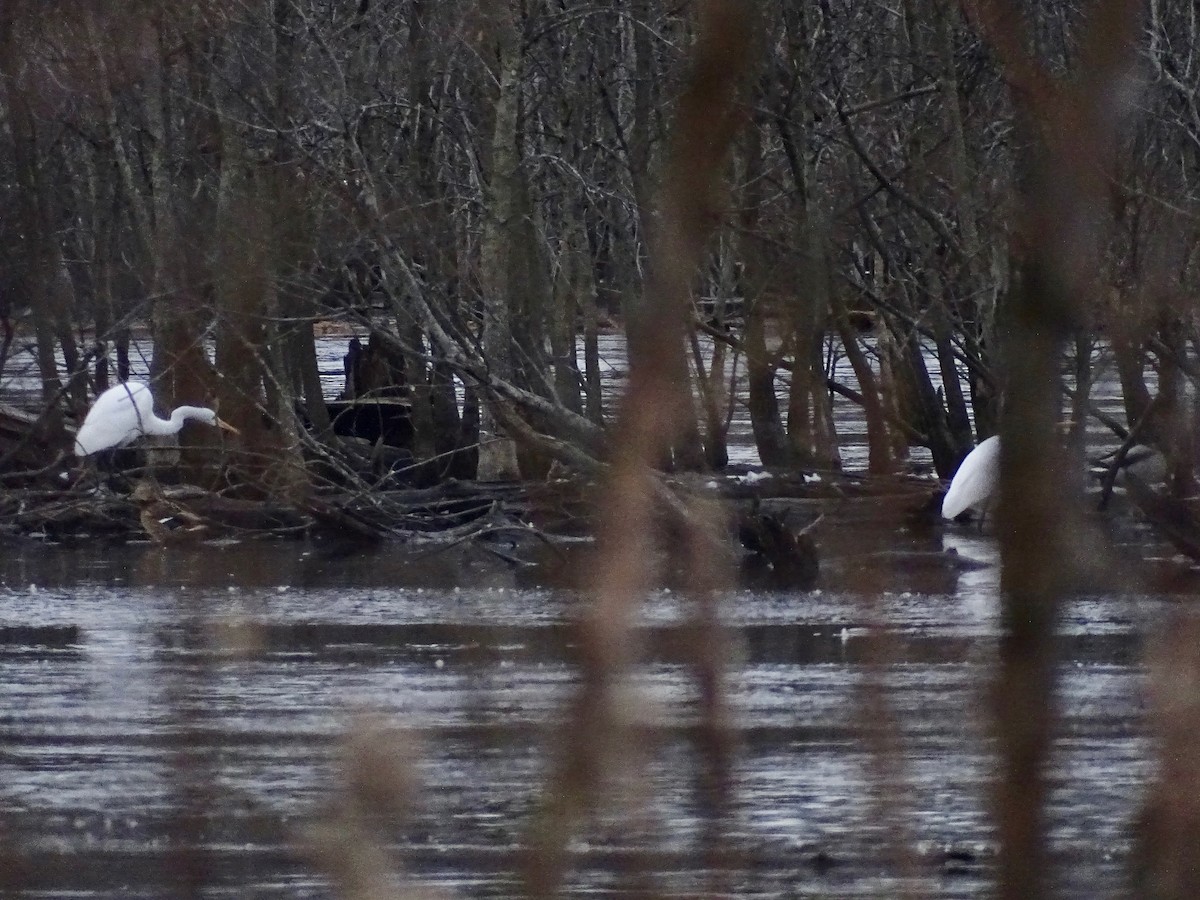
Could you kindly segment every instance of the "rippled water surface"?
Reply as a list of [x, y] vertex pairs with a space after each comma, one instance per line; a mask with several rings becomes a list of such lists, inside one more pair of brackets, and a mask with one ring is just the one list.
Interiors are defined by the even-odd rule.
[[[414, 821], [381, 826], [399, 870], [470, 896], [514, 896], [513, 856], [550, 764], [552, 729], [576, 684], [571, 618], [579, 601], [571, 593], [520, 585], [502, 570], [470, 573], [431, 557], [419, 562], [392, 549], [351, 557], [303, 544], [187, 548], [60, 548], [0, 544], [0, 827], [22, 854], [32, 896], [157, 897], [201, 883], [212, 897], [330, 897], [324, 875], [299, 848], [306, 824], [322, 817], [338, 779], [337, 738], [365, 710], [414, 734], [422, 784]], [[999, 627], [994, 543], [987, 537], [952, 528], [944, 544], [981, 564], [936, 582], [950, 589], [859, 592], [832, 585], [806, 593], [737, 592], [722, 603], [733, 643], [729, 683], [737, 731], [736, 802], [727, 846], [738, 851], [731, 896], [893, 896], [904, 877], [924, 896], [971, 897], [987, 894], [994, 848], [986, 809], [992, 756], [982, 716]], [[1164, 600], [1098, 597], [1072, 600], [1062, 618], [1061, 727], [1053, 769], [1053, 828], [1069, 897], [1111, 896], [1122, 886], [1134, 815], [1151, 765], [1141, 722], [1141, 640], [1167, 612]], [[696, 792], [696, 687], [674, 648], [687, 602], [664, 590], [644, 607], [645, 662], [638, 667], [631, 711], [651, 727], [639, 830], [609, 809], [573, 845], [572, 889], [580, 894], [633, 891], [632, 868], [669, 894], [697, 887], [704, 820]]]

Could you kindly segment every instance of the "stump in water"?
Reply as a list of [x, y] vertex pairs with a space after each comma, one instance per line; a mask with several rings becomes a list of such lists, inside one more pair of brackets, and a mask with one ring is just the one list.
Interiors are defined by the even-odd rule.
[[378, 398], [385, 397], [407, 397], [409, 392], [405, 372], [405, 360], [399, 352], [387, 346], [372, 332], [365, 349], [357, 336], [351, 339], [344, 360], [346, 383], [339, 400], [353, 400], [366, 397]]
[[408, 451], [412, 451], [414, 435], [410, 392], [405, 373], [405, 360], [399, 352], [387, 346], [373, 332], [365, 348], [359, 338], [351, 338], [344, 360], [346, 380], [344, 389], [336, 400], [325, 403], [334, 434], [344, 437], [361, 439], [374, 446], [384, 445]]
[[393, 398], [389, 399], [361, 399], [350, 401], [331, 401], [326, 404], [335, 434], [344, 437], [360, 438], [373, 444], [380, 442], [390, 446], [405, 449], [411, 449], [413, 434], [410, 404], [406, 399]]
[[819, 552], [810, 532], [820, 519], [800, 529], [794, 529], [787, 524], [786, 517], [760, 512], [756, 508], [742, 515], [738, 523], [738, 534], [741, 545], [751, 553], [742, 561], [743, 578], [756, 584], [765, 581], [774, 587], [807, 589], [814, 586], [819, 575]]

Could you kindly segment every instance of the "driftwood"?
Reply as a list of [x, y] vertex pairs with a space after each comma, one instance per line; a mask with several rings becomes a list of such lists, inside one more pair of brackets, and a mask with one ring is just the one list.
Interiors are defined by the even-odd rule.
[[0, 492], [0, 524], [7, 530], [24, 534], [43, 535], [52, 539], [69, 539], [86, 536], [124, 536], [141, 529], [136, 522], [136, 508], [128, 498], [110, 494], [81, 494], [66, 490], [56, 491], [21, 489]]
[[[142, 481], [130, 497], [139, 507], [139, 521], [152, 539], [161, 541], [180, 540], [191, 536], [196, 538], [255, 535], [286, 536], [301, 533], [310, 528], [311, 520], [304, 512], [288, 505], [272, 501], [255, 501], [212, 494], [190, 485], [162, 488], [149, 481]], [[153, 517], [170, 529], [166, 535], [158, 534], [146, 523]]]

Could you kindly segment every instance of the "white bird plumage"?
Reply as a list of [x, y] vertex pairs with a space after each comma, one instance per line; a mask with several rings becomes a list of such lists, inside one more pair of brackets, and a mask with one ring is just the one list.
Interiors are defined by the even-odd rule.
[[228, 430], [236, 433], [236, 429], [219, 419], [213, 409], [191, 406], [180, 406], [172, 412], [168, 420], [154, 414], [154, 399], [148, 384], [136, 381], [129, 381], [110, 388], [99, 395], [87, 414], [75, 437], [75, 455], [83, 457], [105, 449], [125, 445], [144, 435], [166, 435], [178, 433], [186, 421], [193, 420]]
[[[1000, 444], [998, 435], [983, 441], [966, 456], [954, 476], [942, 503], [942, 513], [945, 518], [952, 519], [973, 508], [984, 514], [999, 486]], [[1168, 473], [1166, 458], [1157, 449], [1141, 444], [1136, 444], [1129, 448], [1121, 463], [1116, 482], [1124, 484], [1130, 475], [1145, 484], [1157, 484], [1165, 481]]]
[[1000, 445], [999, 436], [992, 436], [981, 442], [964, 458], [953, 478], [943, 501], [942, 513], [945, 518], [952, 519], [973, 507], [983, 512], [999, 485]]

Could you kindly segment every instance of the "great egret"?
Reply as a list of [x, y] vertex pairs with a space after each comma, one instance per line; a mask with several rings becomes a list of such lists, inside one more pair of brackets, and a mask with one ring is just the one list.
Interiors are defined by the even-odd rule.
[[169, 419], [160, 418], [154, 414], [154, 400], [149, 386], [142, 382], [130, 381], [112, 387], [100, 394], [86, 416], [76, 435], [75, 442], [75, 455], [83, 457], [108, 448], [123, 446], [143, 435], [166, 435], [178, 433], [189, 419], [237, 433], [237, 429], [218, 418], [213, 409], [191, 406], [180, 406], [173, 411]]
[[[956, 472], [943, 501], [942, 512], [944, 517], [952, 519], [969, 509], [975, 508], [984, 513], [999, 484], [1000, 450], [999, 436], [993, 436], [983, 441], [967, 455]], [[1131, 446], [1121, 461], [1117, 481], [1124, 483], [1129, 475], [1146, 484], [1162, 483], [1167, 477], [1167, 463], [1162, 453], [1147, 445], [1138, 444]]]
[[981, 442], [965, 457], [953, 478], [943, 501], [942, 513], [945, 518], [952, 519], [969, 509], [976, 508], [983, 512], [999, 486], [1000, 450], [999, 436], [992, 436]]

